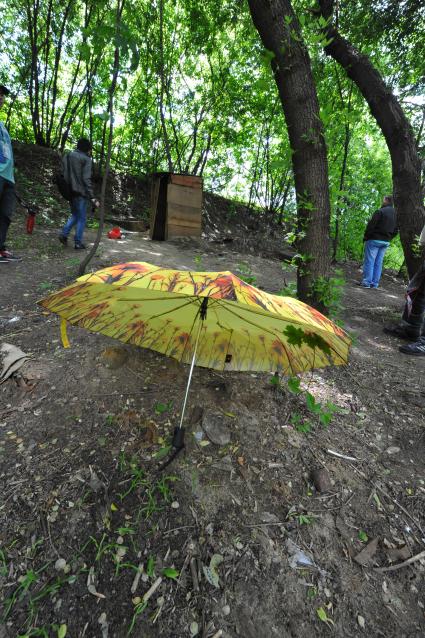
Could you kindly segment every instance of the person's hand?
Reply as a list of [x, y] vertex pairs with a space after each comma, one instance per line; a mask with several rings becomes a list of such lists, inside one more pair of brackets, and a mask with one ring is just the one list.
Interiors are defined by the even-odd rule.
[[98, 208], [100, 206], [100, 202], [98, 200], [94, 199], [92, 199], [92, 203], [95, 208]]

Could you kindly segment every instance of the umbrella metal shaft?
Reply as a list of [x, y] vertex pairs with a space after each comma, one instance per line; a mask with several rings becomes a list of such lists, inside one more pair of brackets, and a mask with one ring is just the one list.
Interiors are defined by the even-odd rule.
[[196, 339], [193, 355], [191, 363], [185, 395], [182, 410], [179, 428], [182, 428], [183, 420], [185, 412], [192, 376], [195, 363], [197, 348], [202, 327], [203, 320], [200, 318], [199, 322], [199, 326]]

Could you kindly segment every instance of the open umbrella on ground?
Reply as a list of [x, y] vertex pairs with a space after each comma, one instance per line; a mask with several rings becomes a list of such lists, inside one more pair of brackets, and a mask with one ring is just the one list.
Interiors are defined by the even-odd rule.
[[194, 365], [223, 370], [280, 372], [293, 375], [310, 369], [347, 363], [351, 340], [345, 332], [322, 314], [296, 299], [269, 294], [246, 283], [230, 272], [197, 272], [167, 269], [143, 262], [132, 262], [116, 265], [79, 278], [73, 284], [50, 295], [39, 302], [43, 307], [62, 317], [62, 336], [66, 341], [66, 322], [133, 344], [154, 350], [191, 365], [180, 421], [173, 440], [174, 448], [183, 447], [183, 420]]

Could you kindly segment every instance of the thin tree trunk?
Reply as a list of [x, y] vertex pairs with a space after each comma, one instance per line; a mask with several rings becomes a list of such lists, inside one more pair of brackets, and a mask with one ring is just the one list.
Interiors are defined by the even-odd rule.
[[164, 21], [164, 0], [159, 0], [160, 35], [159, 47], [160, 49], [160, 98], [159, 107], [162, 131], [163, 132], [165, 149], [169, 172], [173, 172], [173, 164], [171, 156], [169, 137], [165, 120], [164, 105], [165, 83], [164, 43], [163, 33], [164, 27], [163, 23]]
[[333, 14], [334, 0], [319, 0], [320, 13], [328, 21], [324, 30], [328, 43], [324, 48], [326, 53], [338, 62], [345, 70], [349, 78], [353, 80], [368, 103], [372, 114], [383, 133], [391, 156], [394, 200], [400, 231], [400, 237], [410, 278], [423, 261], [412, 249], [416, 237], [421, 231], [425, 221], [425, 214], [421, 184], [421, 166], [413, 130], [398, 101], [377, 70], [366, 55], [362, 54], [348, 41], [342, 37], [330, 21]]
[[299, 298], [321, 310], [325, 310], [323, 302], [316, 291], [315, 284], [318, 278], [328, 277], [330, 265], [329, 236], [330, 210], [327, 156], [322, 124], [320, 118], [319, 105], [308, 52], [303, 42], [300, 26], [289, 0], [248, 0], [253, 21], [266, 48], [274, 53], [272, 66], [280, 97], [287, 126], [291, 150], [298, 211], [298, 237], [296, 245], [300, 258], [297, 277], [297, 288]]
[[109, 102], [108, 106], [109, 118], [109, 132], [107, 154], [101, 189], [99, 217], [99, 226], [94, 244], [89, 252], [80, 264], [77, 275], [82, 276], [91, 260], [95, 254], [99, 245], [103, 230], [104, 224], [105, 201], [106, 187], [109, 173], [113, 134], [113, 114], [114, 96], [119, 72], [120, 60], [120, 53], [118, 41], [118, 33], [121, 22], [125, 0], [117, 0], [115, 29], [116, 33], [113, 70], [112, 75], [112, 80], [109, 92]]

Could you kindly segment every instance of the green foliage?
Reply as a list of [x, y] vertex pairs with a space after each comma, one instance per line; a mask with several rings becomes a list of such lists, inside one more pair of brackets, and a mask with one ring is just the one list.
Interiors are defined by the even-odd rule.
[[256, 277], [253, 275], [252, 270], [249, 264], [245, 262], [242, 262], [237, 265], [237, 271], [241, 280], [251, 285], [256, 285]]
[[173, 406], [173, 401], [171, 400], [166, 403], [158, 402], [155, 404], [154, 409], [155, 413], [159, 415], [163, 414], [171, 410]]
[[[115, 140], [111, 167], [124, 173], [143, 174], [165, 170], [203, 175], [207, 189], [245, 201], [252, 210], [264, 210], [271, 221], [279, 220], [291, 243], [301, 239], [305, 230], [294, 226], [297, 211], [292, 170], [292, 151], [273, 76], [274, 53], [261, 46], [246, 3], [212, 0], [201, 4], [190, 1], [157, 3], [141, 0], [125, 4], [121, 24], [115, 28], [115, 7], [93, 2], [87, 12], [80, 3], [29, 3], [19, 0], [5, 4], [0, 32], [7, 45], [0, 59], [0, 76], [17, 92], [9, 111], [1, 111], [14, 138], [58, 149], [72, 146], [81, 135], [90, 135], [94, 143], [94, 159], [104, 166], [103, 128], [108, 116], [108, 95], [114, 47], [119, 46], [121, 64], [115, 109]], [[392, 190], [391, 162], [383, 137], [363, 99], [346, 74], [324, 56], [326, 20], [315, 16], [306, 0], [292, 0], [297, 20], [286, 14], [284, 26], [298, 44], [297, 21], [312, 61], [329, 157], [332, 234], [337, 234], [336, 257], [361, 260], [365, 224], [381, 202], [382, 195]], [[341, 31], [371, 57], [390, 87], [403, 99], [403, 106], [414, 128], [419, 147], [423, 146], [422, 106], [424, 43], [420, 2], [340, 3], [338, 14]], [[20, 169], [17, 182], [24, 195], [31, 192], [41, 209], [39, 220], [51, 225], [55, 206], [35, 177], [27, 180]], [[404, 258], [397, 238], [385, 255], [385, 267], [398, 269]], [[315, 214], [312, 200], [306, 192], [299, 200], [299, 209]], [[306, 144], [317, 144], [319, 138], [314, 128], [303, 136]], [[332, 305], [333, 295], [325, 282], [317, 282], [319, 289]], [[296, 265], [307, 269], [311, 256], [297, 256]], [[232, 221], [238, 212], [235, 204], [228, 205], [227, 218]]]
[[358, 537], [361, 542], [366, 543], [369, 539], [367, 533], [362, 530], [361, 529], [358, 533]]
[[281, 296], [286, 296], [290, 297], [297, 298], [297, 288], [296, 283], [292, 282], [290, 282], [284, 286], [277, 294]]
[[329, 316], [335, 319], [339, 317], [343, 309], [341, 302], [344, 290], [345, 282], [342, 271], [337, 269], [335, 272], [335, 276], [327, 278], [323, 277], [320, 277], [315, 280], [313, 284], [313, 290], [318, 301], [322, 303], [328, 311]]

